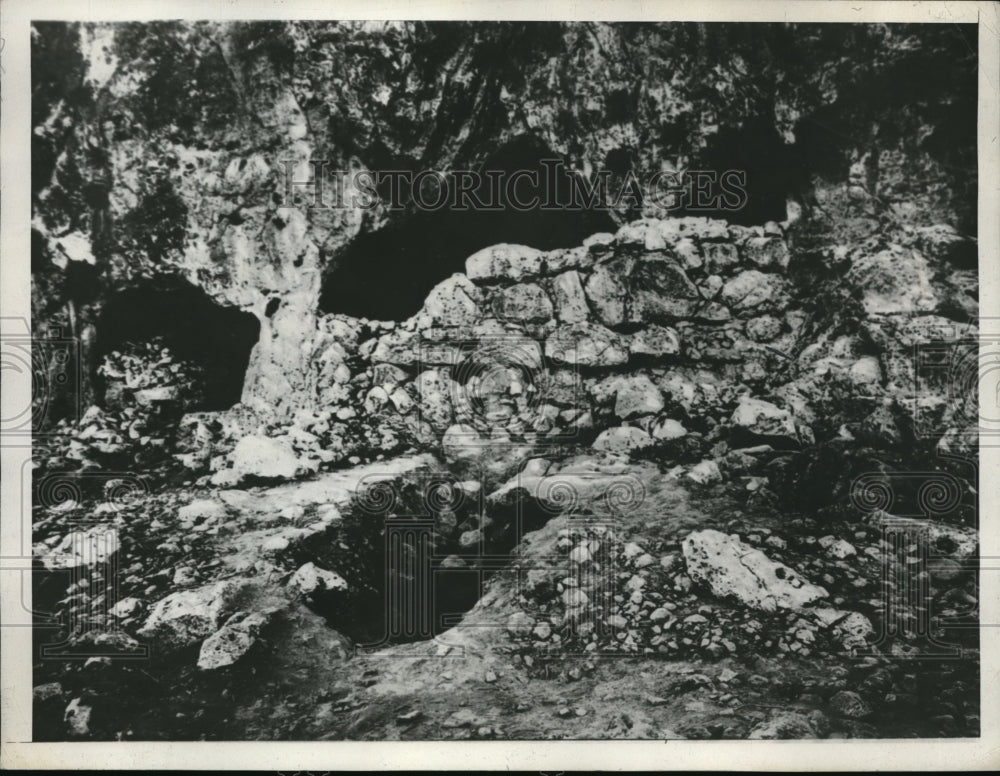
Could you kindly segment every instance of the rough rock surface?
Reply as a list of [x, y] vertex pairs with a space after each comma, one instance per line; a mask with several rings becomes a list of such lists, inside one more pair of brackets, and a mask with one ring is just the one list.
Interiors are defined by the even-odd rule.
[[260, 612], [237, 612], [230, 617], [219, 630], [211, 635], [202, 643], [197, 663], [198, 668], [205, 670], [213, 670], [232, 665], [249, 652], [256, 641], [261, 628], [266, 624], [269, 618], [267, 614]]
[[[975, 49], [953, 25], [728, 27], [724, 25], [305, 23], [173, 23], [159, 27], [37, 23], [33, 54], [32, 314], [37, 336], [68, 332], [80, 346], [80, 368], [68, 374], [56, 354], [43, 365], [52, 391], [32, 470], [36, 608], [59, 619], [50, 643], [91, 654], [86, 661], [38, 660], [34, 667], [36, 732], [92, 739], [737, 738], [979, 736], [977, 623], [976, 397], [953, 378], [976, 360], [977, 327], [975, 134], [958, 128], [976, 109]], [[640, 179], [677, 159], [694, 169], [749, 168], [758, 182], [744, 208], [689, 215], [649, 198], [590, 214], [531, 212], [510, 220], [356, 205], [315, 209], [316, 158], [366, 174], [388, 165], [451, 172], [548, 157], [571, 161], [588, 179], [626, 167]], [[926, 611], [944, 616], [956, 659], [921, 662]], [[437, 601], [402, 613], [398, 601], [412, 601], [427, 562]], [[924, 100], [892, 88], [903, 71], [925, 86]], [[927, 589], [930, 608], [892, 596], [895, 590]], [[154, 661], [114, 660], [151, 646]], [[454, 611], [448, 623], [411, 615]], [[856, 46], [870, 56], [842, 66]]]
[[750, 607], [764, 611], [773, 611], [777, 608], [799, 609], [827, 597], [827, 591], [807, 581], [791, 568], [771, 560], [762, 552], [743, 543], [737, 538], [711, 529], [690, 534], [682, 544], [689, 577], [706, 585], [720, 598], [735, 598]]
[[173, 647], [182, 647], [201, 641], [216, 631], [238, 592], [238, 586], [233, 582], [221, 581], [193, 589], [175, 592], [158, 601], [149, 614], [138, 635], [145, 638], [151, 638]]
[[237, 443], [232, 455], [232, 469], [238, 478], [254, 477], [262, 479], [290, 479], [295, 476], [298, 466], [298, 461], [292, 449], [288, 444], [278, 440], [257, 436], [246, 436]]

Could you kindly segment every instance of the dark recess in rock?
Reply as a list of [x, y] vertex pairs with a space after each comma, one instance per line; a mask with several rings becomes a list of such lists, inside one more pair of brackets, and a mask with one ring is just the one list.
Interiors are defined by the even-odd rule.
[[[522, 210], [512, 207], [501, 191], [500, 207], [486, 211], [445, 209], [413, 212], [383, 230], [357, 238], [333, 264], [333, 271], [328, 273], [320, 301], [320, 311], [385, 320], [402, 320], [418, 311], [431, 288], [452, 273], [464, 271], [465, 259], [480, 249], [497, 243], [519, 243], [543, 250], [576, 246], [592, 233], [616, 230], [616, 225], [604, 210], [583, 208], [571, 202], [567, 173], [563, 170], [554, 189], [559, 209], [538, 207]], [[475, 193], [480, 201], [490, 204], [489, 184], [485, 171], [501, 171], [500, 181], [521, 170], [537, 173], [539, 186], [532, 186], [533, 178], [523, 177], [516, 188], [516, 197], [526, 203], [537, 197], [543, 205], [547, 191], [544, 183], [547, 169], [543, 162], [550, 162], [548, 169], [554, 169], [558, 157], [532, 136], [521, 136], [511, 141], [486, 159], [479, 169], [485, 182]], [[433, 192], [426, 193], [427, 200], [433, 200]]]
[[[227, 409], [239, 402], [251, 350], [259, 338], [260, 324], [254, 315], [214, 303], [204, 292], [186, 283], [166, 287], [144, 286], [119, 293], [109, 300], [98, 321], [98, 358], [128, 343], [141, 343], [159, 336], [177, 357], [191, 361], [203, 367], [206, 378], [204, 389], [206, 411]], [[94, 375], [95, 382], [103, 394], [100, 375]]]
[[760, 116], [738, 129], [723, 129], [710, 141], [699, 166], [720, 176], [729, 171], [740, 171], [746, 174], [746, 204], [737, 211], [688, 209], [690, 213], [718, 218], [726, 218], [735, 224], [748, 225], [784, 220], [786, 216], [786, 200], [791, 197], [800, 202], [804, 200], [812, 204], [810, 169], [807, 165], [804, 152], [799, 144], [790, 145], [785, 142], [769, 119]]

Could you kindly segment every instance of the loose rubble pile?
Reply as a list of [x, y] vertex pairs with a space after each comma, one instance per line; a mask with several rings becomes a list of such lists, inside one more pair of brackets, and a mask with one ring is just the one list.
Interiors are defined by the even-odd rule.
[[125, 349], [111, 352], [105, 355], [97, 371], [105, 380], [104, 404], [111, 407], [132, 405], [149, 406], [157, 403], [172, 402], [182, 409], [197, 407], [203, 400], [204, 369], [195, 363], [176, 359], [169, 348], [164, 345], [161, 338], [155, 338], [144, 343], [129, 343]]
[[60, 419], [43, 437], [34, 461], [40, 470], [53, 472], [145, 469], [168, 462], [173, 452], [178, 421], [186, 410], [198, 406], [202, 399], [203, 372], [196, 364], [176, 359], [159, 338], [145, 343], [131, 343], [122, 349], [106, 353], [97, 371], [105, 381], [104, 407], [90, 406], [76, 419]]

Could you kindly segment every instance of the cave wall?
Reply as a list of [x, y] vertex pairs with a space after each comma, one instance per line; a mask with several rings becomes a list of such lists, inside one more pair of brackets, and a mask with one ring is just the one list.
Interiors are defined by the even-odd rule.
[[[326, 342], [319, 320], [321, 292], [359, 238], [411, 222], [414, 208], [309, 208], [314, 159], [326, 160], [331, 170], [450, 170], [475, 167], [515, 138], [531, 136], [571, 167], [591, 176], [605, 167], [616, 177], [720, 163], [710, 143], [722, 130], [761, 125], [780, 153], [770, 167], [812, 165], [807, 180], [777, 180], [784, 193], [808, 201], [810, 186], [836, 193], [825, 201], [829, 209], [850, 185], [852, 165], [874, 157], [886, 208], [915, 227], [944, 222], [974, 230], [975, 124], [958, 120], [975, 109], [975, 32], [949, 26], [483, 23], [249, 23], [171, 22], [84, 25], [36, 23], [33, 52], [33, 311], [37, 331], [60, 325], [77, 336], [97, 326], [107, 296], [144, 282], [183, 278], [220, 303], [254, 314], [262, 327], [245, 380], [243, 403], [284, 417], [322, 401], [312, 357]], [[608, 213], [616, 226], [650, 210], [649, 203], [630, 203]], [[903, 72], [922, 92], [900, 94], [894, 75]], [[818, 124], [834, 125], [831, 133], [808, 131]]]
[[[542, 251], [524, 245], [498, 244], [467, 257], [463, 270], [436, 284], [417, 313], [403, 321], [368, 321], [337, 313], [320, 315], [310, 363], [316, 405], [299, 409], [290, 421], [248, 427], [282, 449], [303, 473], [417, 449], [442, 454], [454, 463], [492, 461], [500, 474], [539, 450], [593, 445], [597, 450], [660, 450], [668, 459], [697, 461], [734, 452], [729, 465], [739, 472], [741, 447], [764, 443], [784, 451], [851, 440], [882, 450], [907, 450], [911, 455], [967, 454], [976, 437], [974, 395], [956, 396], [947, 368], [921, 369], [914, 353], [975, 337], [977, 305], [974, 288], [962, 282], [961, 263], [974, 244], [949, 227], [934, 226], [815, 252], [794, 251], [780, 224], [746, 227], [712, 218], [637, 219], [611, 233], [595, 233], [573, 248]], [[248, 474], [222, 438], [213, 450], [212, 482], [230, 487]]]

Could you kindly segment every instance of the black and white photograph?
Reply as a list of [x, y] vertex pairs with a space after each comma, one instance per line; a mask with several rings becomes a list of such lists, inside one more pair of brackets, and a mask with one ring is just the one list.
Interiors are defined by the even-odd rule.
[[[7, 744], [56, 744], [74, 768], [73, 745], [215, 742], [669, 742], [658, 768], [687, 742], [813, 742], [816, 767], [851, 750], [820, 742], [989, 744], [991, 605], [998, 545], [987, 540], [988, 449], [1000, 433], [1000, 335], [984, 296], [997, 277], [997, 213], [983, 209], [983, 155], [996, 143], [996, 4], [916, 3], [912, 21], [874, 17], [871, 3], [855, 3], [859, 21], [794, 19], [778, 9], [765, 20], [740, 20], [753, 4], [666, 4], [630, 18], [517, 19], [477, 3], [454, 17], [378, 19], [264, 3], [178, 15], [166, 2], [151, 16], [28, 13], [25, 69], [4, 56], [3, 112], [17, 96], [25, 114], [3, 125], [4, 182], [3, 449], [4, 655], [25, 689], [14, 719], [11, 678], [4, 683]], [[21, 379], [31, 396], [16, 406], [10, 381]]]

